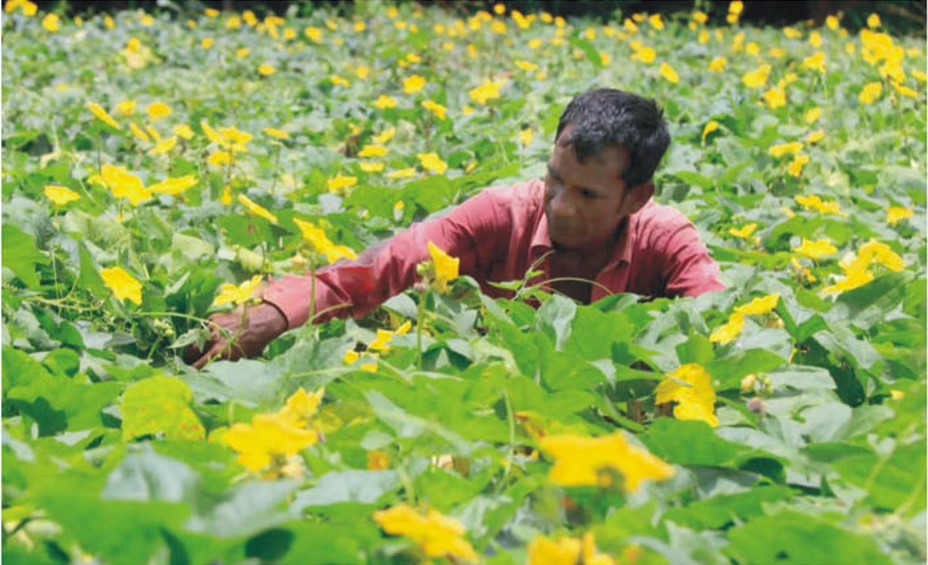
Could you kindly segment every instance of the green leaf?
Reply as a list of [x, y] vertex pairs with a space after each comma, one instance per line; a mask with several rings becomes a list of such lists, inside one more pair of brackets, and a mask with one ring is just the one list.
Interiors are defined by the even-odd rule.
[[837, 300], [829, 316], [836, 319], [850, 320], [855, 325], [861, 328], [866, 329], [881, 321], [900, 304], [905, 297], [907, 286], [915, 277], [913, 273], [906, 271], [895, 273], [889, 273], [879, 277], [864, 286], [842, 293]]
[[617, 343], [629, 343], [634, 336], [635, 328], [626, 315], [620, 312], [603, 313], [597, 307], [587, 306], [578, 307], [575, 316], [571, 324], [564, 350], [578, 355], [582, 358], [589, 361], [604, 359], [611, 359], [613, 346]]
[[36, 269], [36, 265], [43, 265], [48, 263], [47, 259], [36, 247], [34, 239], [13, 224], [3, 222], [2, 229], [2, 263], [3, 267], [9, 268], [28, 288], [37, 288], [40, 283]]
[[129, 386], [124, 393], [120, 407], [123, 418], [123, 439], [129, 440], [142, 436], [161, 433], [168, 439], [204, 439], [205, 433], [203, 426], [190, 406], [193, 396], [190, 387], [180, 379], [161, 376], [155, 376], [135, 383]]
[[886, 456], [875, 453], [858, 454], [845, 457], [833, 463], [832, 467], [844, 480], [862, 489], [867, 493], [864, 502], [877, 508], [891, 511], [904, 510], [906, 515], [910, 516], [925, 509], [926, 455], [923, 442], [915, 442], [897, 447]]
[[330, 472], [322, 476], [316, 486], [298, 493], [293, 503], [293, 507], [298, 510], [303, 510], [307, 507], [318, 506], [347, 502], [356, 502], [366, 504], [373, 504], [386, 493], [398, 487], [400, 483], [399, 472], [391, 470], [373, 471], [350, 470], [341, 472]]
[[222, 538], [228, 538], [253, 535], [263, 530], [276, 526], [295, 517], [296, 511], [286, 504], [296, 486], [296, 481], [286, 480], [282, 481], [271, 481], [249, 482], [224, 492], [217, 500], [212, 501], [208, 507], [199, 511], [186, 522], [185, 527], [189, 531], [208, 534]]
[[577, 306], [573, 301], [560, 295], [554, 295], [539, 309], [535, 319], [535, 330], [544, 334], [555, 344], [555, 348], [559, 351], [564, 349], [570, 334], [573, 320], [577, 311]]
[[776, 354], [763, 349], [751, 349], [744, 351], [737, 351], [732, 355], [714, 360], [704, 366], [715, 382], [719, 383], [717, 386], [718, 390], [726, 390], [739, 388], [741, 379], [747, 374], [769, 372], [785, 364], [786, 360]]
[[664, 513], [664, 519], [695, 529], [719, 529], [733, 524], [740, 523], [764, 514], [764, 504], [788, 500], [794, 496], [793, 491], [789, 488], [777, 486], [764, 486], [751, 489], [745, 492], [728, 495], [720, 495], [693, 502], [682, 508], [673, 508]]
[[129, 455], [108, 475], [106, 484], [100, 497], [105, 500], [144, 501], [182, 502], [192, 503], [198, 488], [199, 477], [190, 467], [185, 464], [155, 453], [149, 445], [143, 445], [137, 452]]
[[653, 454], [671, 463], [683, 465], [716, 466], [732, 466], [737, 455], [747, 449], [745, 447], [728, 441], [716, 435], [708, 424], [698, 421], [684, 421], [667, 418], [658, 418], [640, 438]]
[[864, 563], [878, 565], [888, 565], [893, 562], [880, 551], [875, 540], [869, 536], [855, 534], [815, 517], [795, 511], [785, 511], [775, 515], [760, 517], [730, 531], [729, 535], [730, 545], [722, 551], [740, 563], [778, 563], [804, 565], [815, 563]]

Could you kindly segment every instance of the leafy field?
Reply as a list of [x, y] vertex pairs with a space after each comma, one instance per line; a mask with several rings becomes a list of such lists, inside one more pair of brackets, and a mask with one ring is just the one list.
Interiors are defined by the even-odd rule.
[[[320, 8], [261, 18], [245, 13], [124, 12], [77, 21], [39, 12], [27, 1], [7, 1], [3, 20], [2, 221], [3, 257], [3, 561], [10, 563], [412, 563], [424, 560], [499, 563], [921, 563], [926, 560], [925, 337], [925, 39], [892, 36], [872, 16], [866, 29], [847, 31], [837, 17], [817, 25], [759, 29], [738, 24], [738, 4], [713, 3], [721, 14], [617, 15], [607, 24], [508, 11], [504, 6], [474, 15], [364, 1], [343, 15]], [[643, 301], [620, 294], [585, 307], [542, 291], [535, 280], [512, 281], [513, 300], [487, 298], [465, 276], [440, 289], [447, 269], [360, 321], [335, 321], [294, 330], [272, 344], [262, 359], [187, 367], [178, 354], [202, 336], [202, 320], [247, 299], [251, 281], [312, 269], [362, 249], [489, 186], [542, 176], [559, 114], [571, 97], [592, 86], [617, 86], [661, 101], [675, 140], [657, 176], [659, 200], [677, 206], [697, 224], [730, 289], [693, 299]]]

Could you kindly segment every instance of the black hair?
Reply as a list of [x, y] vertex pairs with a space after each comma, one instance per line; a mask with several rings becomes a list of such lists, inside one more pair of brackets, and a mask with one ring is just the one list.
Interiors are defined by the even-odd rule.
[[[635, 187], [650, 180], [670, 143], [670, 135], [662, 110], [656, 101], [616, 89], [601, 88], [588, 91], [577, 96], [566, 107], [559, 120], [555, 141], [574, 148], [578, 161], [582, 162], [588, 156], [594, 156], [610, 147], [624, 147], [630, 152], [630, 163], [623, 176], [628, 187]], [[567, 138], [560, 140], [561, 133], [568, 125], [572, 127]]]

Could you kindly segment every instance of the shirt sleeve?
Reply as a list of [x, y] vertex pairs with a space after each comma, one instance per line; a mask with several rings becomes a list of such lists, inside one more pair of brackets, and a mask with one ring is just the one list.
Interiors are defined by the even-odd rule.
[[340, 262], [317, 270], [314, 284], [312, 275], [288, 275], [268, 283], [263, 291], [263, 299], [280, 309], [287, 319], [288, 330], [303, 325], [309, 319], [310, 295], [314, 293], [314, 322], [321, 322], [334, 317], [362, 317], [388, 299], [412, 286], [417, 279], [416, 266], [430, 258], [426, 245], [430, 241], [450, 255], [460, 259], [459, 273], [479, 277], [486, 273], [509, 238], [509, 223], [505, 204], [490, 191], [486, 190], [453, 209], [445, 216], [413, 225], [407, 230], [362, 252], [356, 260]]
[[665, 285], [665, 295], [670, 297], [677, 296], [695, 297], [706, 292], [722, 290], [726, 288], [719, 278], [720, 271], [717, 263], [709, 256], [708, 251], [702, 242], [695, 226], [688, 220], [681, 216], [682, 222], [674, 226], [668, 235], [663, 253], [662, 279]]

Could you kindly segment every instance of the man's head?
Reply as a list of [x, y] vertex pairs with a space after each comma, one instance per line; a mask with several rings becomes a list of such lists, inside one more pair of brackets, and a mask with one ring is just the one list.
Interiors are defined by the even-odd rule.
[[[565, 143], [573, 148], [579, 161], [584, 161], [586, 157], [599, 154], [608, 147], [623, 147], [629, 151], [630, 162], [622, 177], [630, 188], [650, 181], [670, 142], [670, 134], [661, 109], [656, 101], [619, 90], [602, 88], [588, 91], [575, 97], [568, 105], [560, 117], [555, 140]], [[568, 126], [572, 126], [566, 138], [562, 140], [561, 135]]]
[[619, 226], [625, 218], [646, 204], [655, 190], [651, 178], [670, 141], [669, 134], [660, 109], [655, 102], [619, 90], [597, 89], [580, 95], [567, 106], [559, 122], [556, 141], [545, 180], [545, 208], [550, 238], [560, 248], [592, 256], [600, 254], [609, 249]]

